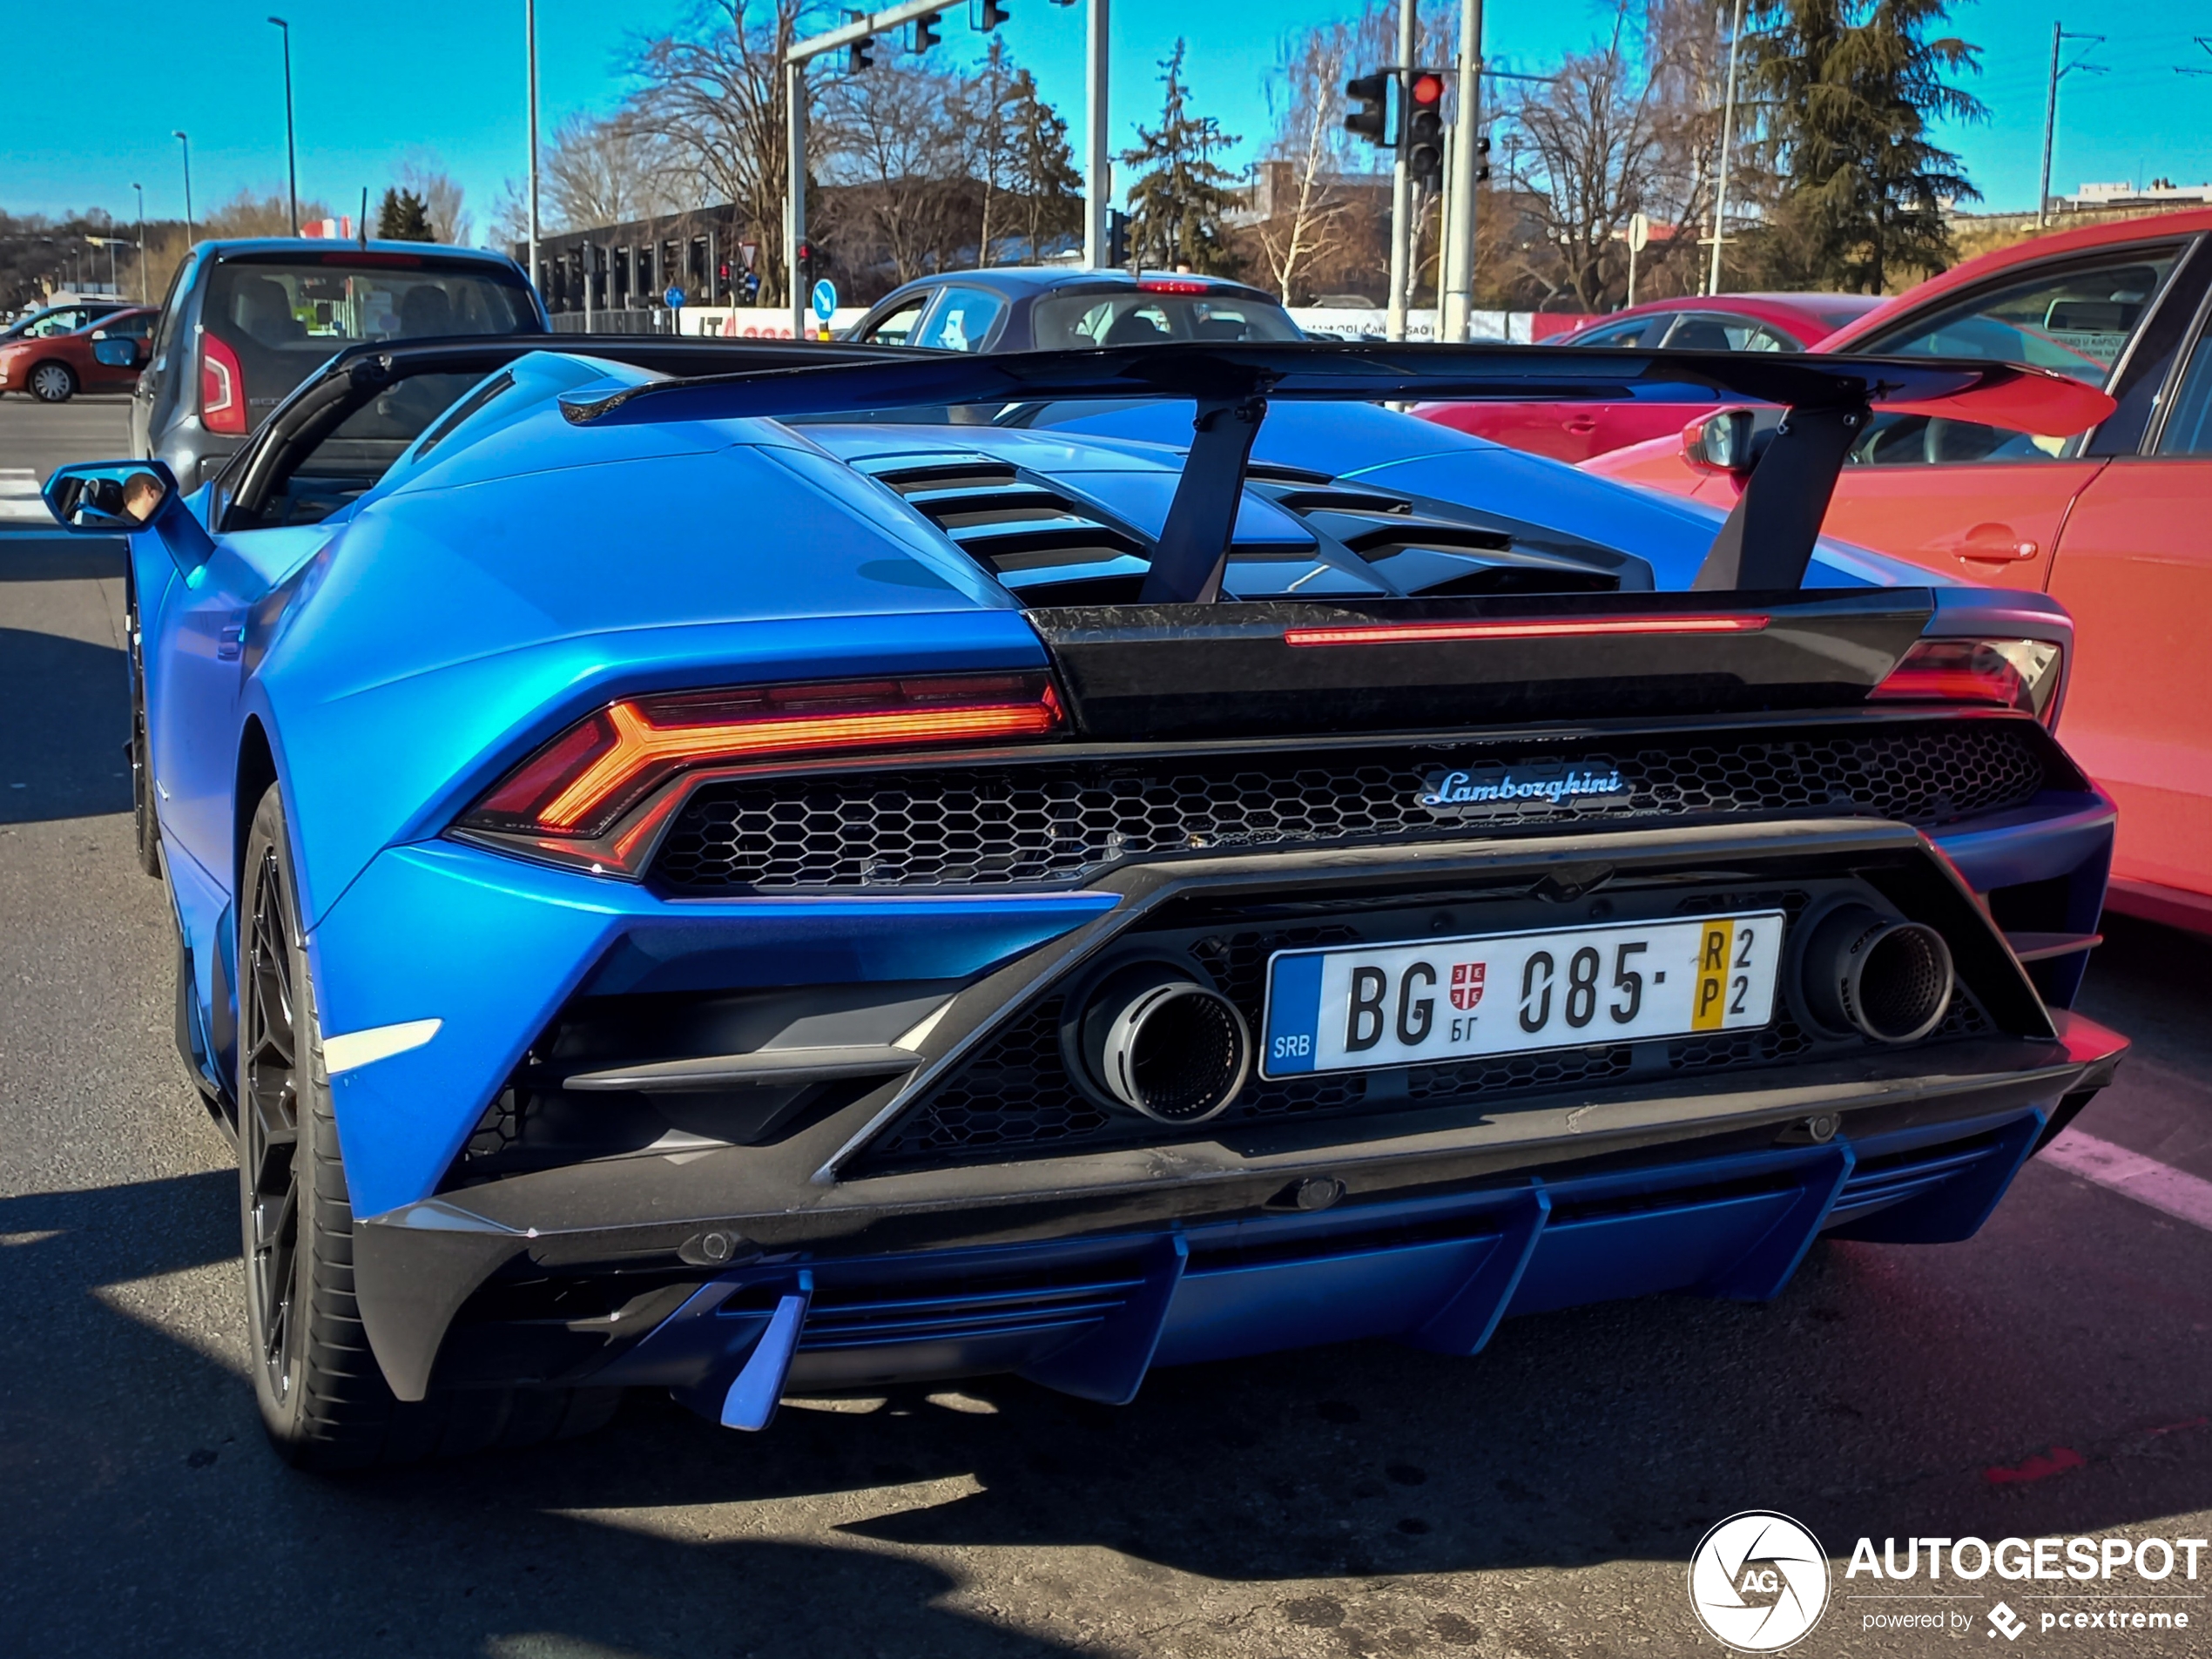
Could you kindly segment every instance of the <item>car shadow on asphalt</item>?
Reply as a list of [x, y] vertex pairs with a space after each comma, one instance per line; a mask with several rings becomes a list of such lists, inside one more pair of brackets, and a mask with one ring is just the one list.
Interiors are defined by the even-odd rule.
[[[2092, 1534], [2212, 1507], [2212, 1439], [2200, 1357], [2212, 1306], [2183, 1286], [2157, 1329], [2086, 1284], [2015, 1284], [2029, 1224], [2054, 1223], [2094, 1258], [2106, 1197], [2044, 1181], [1972, 1244], [1933, 1251], [1825, 1243], [1778, 1301], [1761, 1307], [1668, 1296], [1510, 1320], [1482, 1356], [1458, 1360], [1372, 1342], [1155, 1372], [1131, 1406], [1103, 1408], [1007, 1378], [790, 1401], [763, 1434], [723, 1432], [659, 1396], [635, 1393], [607, 1431], [535, 1451], [332, 1480], [284, 1470], [260, 1443], [249, 1388], [233, 1367], [116, 1299], [113, 1286], [235, 1266], [235, 1177], [217, 1173], [0, 1201], [1, 1457], [17, 1493], [0, 1517], [21, 1617], [56, 1639], [30, 1650], [124, 1649], [157, 1607], [197, 1609], [185, 1651], [293, 1637], [320, 1649], [565, 1655], [855, 1652], [1026, 1656], [1073, 1651], [958, 1606], [973, 1552], [1099, 1550], [1222, 1582], [1302, 1583], [1287, 1617], [1328, 1626], [1363, 1579], [1683, 1560], [1711, 1522], [1743, 1507], [1776, 1507], [1808, 1523], [1840, 1560], [1858, 1536]], [[269, 1617], [253, 1595], [271, 1554], [329, 1581], [326, 1599]], [[99, 1595], [118, 1533], [172, 1542], [130, 1556], [130, 1594]], [[201, 1285], [198, 1301], [234, 1319], [235, 1300]], [[2062, 1478], [2027, 1477], [2039, 1458]]]
[[130, 811], [132, 803], [128, 763], [123, 749], [131, 730], [127, 661], [122, 650], [41, 631], [0, 626], [0, 707], [8, 710], [5, 738], [0, 740], [0, 824], [34, 822]]

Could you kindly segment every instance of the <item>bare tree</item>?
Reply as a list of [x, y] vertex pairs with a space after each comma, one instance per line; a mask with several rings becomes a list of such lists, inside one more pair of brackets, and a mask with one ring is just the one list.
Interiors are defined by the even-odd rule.
[[421, 150], [406, 153], [394, 172], [399, 187], [411, 191], [424, 202], [435, 239], [442, 243], [466, 246], [475, 226], [472, 214], [466, 209], [464, 188], [444, 170], [440, 158], [433, 151]]
[[[634, 128], [664, 144], [698, 193], [734, 204], [747, 234], [760, 244], [764, 303], [779, 303], [785, 298], [786, 256], [782, 207], [788, 183], [785, 51], [806, 31], [819, 8], [812, 0], [715, 0], [695, 10], [682, 31], [644, 42], [631, 66], [643, 85], [631, 108]], [[819, 149], [810, 145], [809, 165]], [[819, 96], [810, 79], [810, 97]]]
[[821, 124], [833, 147], [825, 159], [825, 179], [840, 188], [823, 203], [822, 220], [838, 233], [849, 259], [863, 243], [887, 266], [894, 285], [949, 265], [955, 249], [979, 221], [973, 198], [989, 199], [990, 181], [986, 178], [971, 189], [949, 188], [968, 181], [968, 163], [977, 158], [969, 125], [975, 100], [958, 76], [931, 71], [918, 62], [901, 59], [873, 66], [866, 74], [835, 84]]
[[1626, 3], [1615, 15], [1610, 37], [1590, 51], [1566, 57], [1551, 84], [1521, 91], [1511, 105], [1524, 163], [1521, 175], [1535, 186], [1547, 241], [1560, 263], [1555, 285], [1585, 311], [1600, 309], [1624, 281], [1623, 236], [1631, 216], [1643, 210], [1662, 146], [1653, 79], [1635, 59]]
[[[622, 223], [669, 210], [672, 204], [669, 176], [674, 165], [666, 143], [643, 127], [635, 114], [626, 111], [603, 119], [572, 111], [558, 123], [541, 159], [542, 217], [550, 228], [581, 230]], [[518, 195], [512, 210], [522, 224], [516, 236], [527, 235], [527, 204]]]
[[1339, 22], [1314, 26], [1286, 43], [1279, 69], [1291, 94], [1256, 185], [1256, 195], [1264, 197], [1264, 213], [1254, 232], [1270, 280], [1286, 305], [1293, 303], [1293, 288], [1303, 269], [1335, 239], [1350, 206], [1331, 188], [1331, 176], [1340, 174], [1344, 107], [1340, 88], [1351, 60], [1353, 27]]

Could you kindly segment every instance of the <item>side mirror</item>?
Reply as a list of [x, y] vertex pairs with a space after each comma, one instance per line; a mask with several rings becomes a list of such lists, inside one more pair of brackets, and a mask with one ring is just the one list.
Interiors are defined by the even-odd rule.
[[156, 460], [68, 464], [54, 470], [42, 492], [49, 511], [65, 529], [110, 535], [146, 529], [180, 500], [177, 482], [167, 465]]
[[96, 361], [106, 367], [120, 368], [139, 368], [143, 361], [143, 343], [129, 336], [95, 337], [91, 344], [91, 353]]
[[1725, 408], [1690, 423], [1683, 432], [1682, 452], [1685, 462], [1698, 471], [1730, 474], [1740, 481], [1749, 475], [1770, 441], [1780, 411], [1737, 407]]

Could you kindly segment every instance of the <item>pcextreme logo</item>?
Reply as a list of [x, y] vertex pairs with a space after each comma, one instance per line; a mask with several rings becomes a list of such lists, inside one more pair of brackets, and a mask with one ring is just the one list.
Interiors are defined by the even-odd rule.
[[1826, 1554], [1809, 1530], [1791, 1518], [1772, 1512], [1746, 1511], [1723, 1521], [1709, 1531], [1693, 1553], [1688, 1581], [1692, 1607], [1707, 1630], [1730, 1649], [1746, 1653], [1772, 1653], [1791, 1647], [1811, 1631], [1826, 1607], [1831, 1589]]

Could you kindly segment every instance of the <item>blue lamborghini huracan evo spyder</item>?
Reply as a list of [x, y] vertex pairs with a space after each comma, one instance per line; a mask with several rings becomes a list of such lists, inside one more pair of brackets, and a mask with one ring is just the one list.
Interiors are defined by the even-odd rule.
[[[47, 501], [71, 529], [128, 538], [139, 853], [174, 902], [179, 1048], [239, 1154], [246, 1288], [262, 1414], [287, 1457], [334, 1468], [577, 1432], [631, 1386], [666, 1387], [718, 1423], [759, 1429], [784, 1393], [1001, 1371], [1103, 1402], [1131, 1399], [1150, 1367], [1366, 1336], [1471, 1355], [1505, 1316], [1661, 1290], [1773, 1298], [1818, 1235], [1927, 1243], [1971, 1236], [2028, 1157], [2107, 1082], [2124, 1044], [2069, 1012], [2101, 907], [2114, 810], [2058, 745], [2071, 624], [2040, 595], [1952, 587], [1817, 536], [1837, 472], [1895, 410], [2078, 431], [2109, 411], [2095, 391], [2000, 363], [1318, 344], [1190, 344], [994, 356], [583, 337], [365, 345], [334, 357], [192, 496], [153, 461], [64, 468]], [[1387, 403], [1440, 396], [1757, 402], [1769, 415], [1716, 414], [1749, 482], [1726, 521], [1394, 413]]]

